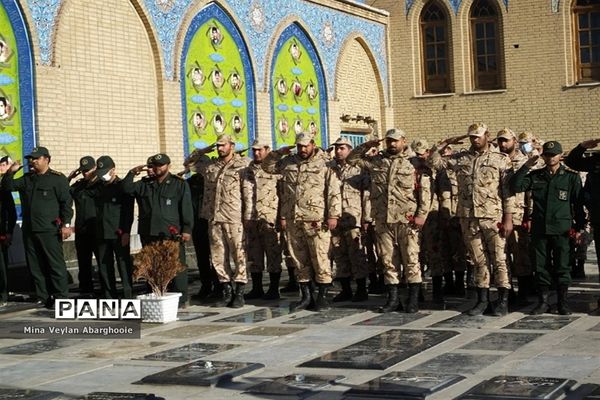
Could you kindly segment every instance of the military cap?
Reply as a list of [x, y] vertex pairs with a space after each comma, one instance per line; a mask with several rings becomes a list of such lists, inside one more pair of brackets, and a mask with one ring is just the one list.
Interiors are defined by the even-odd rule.
[[151, 165], [155, 165], [159, 166], [163, 165], [170, 164], [171, 161], [168, 155], [163, 153], [160, 153], [153, 156], [152, 157], [149, 164]]
[[401, 139], [406, 138], [406, 134], [403, 130], [395, 128], [392, 128], [386, 132], [385, 139], [390, 139], [397, 140]]
[[300, 133], [296, 135], [296, 138], [295, 143], [301, 145], [305, 146], [309, 144], [313, 141], [313, 136], [308, 133]]
[[548, 141], [543, 145], [543, 149], [542, 154], [545, 155], [556, 155], [561, 154], [564, 152], [560, 143], [556, 141]]
[[83, 172], [87, 172], [93, 169], [96, 165], [94, 158], [90, 156], [85, 156], [80, 159], [79, 163], [80, 165], [79, 169]]
[[517, 138], [516, 135], [511, 129], [507, 128], [503, 128], [498, 132], [496, 137], [499, 139], [501, 138], [509, 140], [511, 139], [515, 139]]
[[269, 144], [258, 139], [255, 139], [252, 144], [251, 148], [254, 149], [260, 149], [270, 147], [270, 145]]
[[340, 146], [345, 145], [350, 147], [351, 149], [353, 146], [352, 144], [347, 138], [343, 137], [339, 137], [333, 144], [333, 146]]
[[518, 141], [521, 143], [529, 142], [533, 141], [534, 138], [532, 133], [527, 131], [523, 131], [525, 132], [520, 133], [518, 137]]
[[414, 152], [419, 155], [421, 155], [427, 152], [430, 148], [429, 144], [428, 143], [425, 139], [416, 139], [418, 140], [414, 140], [411, 144], [411, 147]]
[[486, 124], [480, 123], [476, 123], [471, 125], [470, 125], [468, 129], [468, 135], [471, 136], [481, 137], [485, 135], [488, 130], [488, 128]]
[[231, 135], [227, 134], [223, 134], [217, 137], [216, 145], [223, 145], [229, 143], [235, 143], [235, 141], [233, 137]]
[[50, 155], [48, 149], [40, 146], [41, 147], [34, 147], [31, 152], [30, 154], [25, 156], [26, 159], [30, 159], [30, 158], [34, 159], [38, 158], [42, 156], [50, 157]]
[[115, 167], [115, 163], [111, 157], [107, 155], [102, 155], [104, 156], [99, 157], [97, 161], [96, 162], [97, 169], [96, 171], [96, 175], [100, 177], [104, 175], [113, 168]]

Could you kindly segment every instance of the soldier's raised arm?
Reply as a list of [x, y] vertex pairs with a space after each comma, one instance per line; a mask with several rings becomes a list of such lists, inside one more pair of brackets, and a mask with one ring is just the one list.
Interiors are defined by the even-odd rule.
[[143, 164], [145, 165], [140, 165], [133, 168], [126, 174], [122, 181], [122, 186], [123, 190], [126, 194], [133, 195], [140, 195], [141, 190], [142, 186], [140, 182], [134, 182], [134, 177], [140, 174], [143, 169], [147, 168], [147, 164]]
[[272, 174], [277, 174], [281, 172], [281, 165], [280, 161], [284, 158], [284, 156], [289, 154], [293, 146], [286, 146], [277, 150], [273, 150], [266, 156], [261, 165], [262, 169], [266, 172]]
[[362, 168], [368, 168], [371, 164], [369, 161], [371, 156], [367, 153], [373, 148], [378, 148], [380, 143], [384, 139], [375, 139], [363, 143], [352, 150], [346, 159], [346, 162], [351, 165], [358, 166]]
[[520, 169], [509, 178], [509, 187], [514, 193], [518, 193], [527, 191], [531, 189], [532, 179], [529, 173], [531, 169], [535, 164], [540, 157], [536, 155], [531, 157]]
[[593, 139], [582, 142], [577, 146], [571, 150], [565, 160], [565, 164], [569, 167], [575, 170], [580, 171], [588, 172], [592, 171], [595, 167], [596, 163], [590, 160], [583, 157], [586, 150], [597, 147], [596, 146], [600, 143], [600, 139]]
[[1, 181], [1, 185], [0, 186], [1, 190], [10, 192], [13, 191], [19, 191], [24, 189], [25, 187], [24, 181], [24, 177], [19, 178], [14, 180], [14, 175], [23, 167], [19, 161], [15, 161], [7, 171]]
[[441, 153], [447, 146], [451, 145], [462, 144], [464, 139], [468, 137], [468, 135], [461, 135], [459, 136], [451, 137], [443, 140], [436, 145], [433, 146], [430, 151], [430, 156], [428, 159], [428, 163], [429, 167], [436, 171], [441, 169], [450, 168], [452, 167], [452, 164], [450, 163], [451, 157], [444, 157]]

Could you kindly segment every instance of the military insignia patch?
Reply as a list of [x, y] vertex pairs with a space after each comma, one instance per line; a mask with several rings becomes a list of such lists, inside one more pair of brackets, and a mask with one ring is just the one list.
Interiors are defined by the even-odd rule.
[[568, 192], [563, 190], [559, 190], [559, 199], [562, 200], [567, 200], [567, 196]]

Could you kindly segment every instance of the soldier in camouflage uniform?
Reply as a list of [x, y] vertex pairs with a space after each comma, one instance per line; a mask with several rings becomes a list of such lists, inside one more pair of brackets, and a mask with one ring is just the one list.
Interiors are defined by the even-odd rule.
[[270, 174], [282, 174], [281, 208], [280, 217], [283, 230], [287, 230], [290, 252], [297, 266], [297, 278], [301, 288], [301, 300], [290, 307], [294, 310], [305, 309], [311, 305], [312, 295], [309, 282], [314, 279], [318, 287], [318, 295], [314, 305], [316, 310], [328, 308], [326, 296], [332, 280], [332, 274], [328, 256], [330, 241], [330, 231], [334, 230], [341, 215], [340, 182], [336, 175], [328, 166], [328, 155], [315, 145], [312, 135], [305, 133], [299, 133], [296, 138], [297, 154], [284, 157], [290, 150], [289, 146], [270, 153], [263, 162], [263, 169]]
[[[461, 227], [466, 246], [475, 267], [475, 283], [477, 288], [478, 300], [476, 306], [468, 312], [470, 316], [481, 315], [489, 304], [490, 275], [488, 267], [492, 265], [495, 269], [495, 283], [498, 287], [499, 297], [494, 314], [499, 316], [508, 314], [508, 292], [510, 285], [505, 253], [506, 239], [512, 231], [512, 216], [515, 211], [515, 199], [508, 186], [508, 180], [513, 172], [510, 157], [495, 150], [490, 146], [487, 126], [483, 124], [472, 124], [467, 133], [471, 143], [471, 149], [460, 151], [449, 157], [442, 157], [435, 145], [430, 160], [433, 168], [447, 167], [455, 170], [459, 187], [457, 213], [461, 220]], [[467, 136], [443, 140], [438, 148], [443, 149], [448, 144], [456, 143]]]
[[[247, 282], [246, 269], [246, 258], [243, 236], [244, 231], [242, 217], [248, 204], [244, 204], [242, 194], [242, 181], [244, 170], [248, 167], [250, 160], [235, 153], [235, 142], [232, 136], [225, 134], [219, 136], [215, 145], [194, 152], [201, 155], [210, 152], [216, 146], [219, 158], [208, 160], [202, 158], [195, 163], [196, 171], [204, 176], [204, 195], [201, 216], [209, 221], [209, 228], [211, 255], [212, 262], [222, 286], [222, 299], [216, 305], [237, 308], [244, 307], [244, 287]], [[235, 266], [235, 270], [231, 270], [231, 260]], [[231, 285], [235, 282], [235, 291]]]
[[[252, 278], [252, 290], [246, 295], [246, 299], [264, 298], [269, 299], [279, 299], [279, 283], [281, 275], [282, 251], [279, 239], [279, 234], [276, 230], [278, 203], [278, 182], [281, 176], [274, 174], [269, 174], [262, 169], [262, 163], [270, 151], [270, 146], [256, 139], [252, 145], [253, 159], [250, 165], [243, 173], [242, 192], [246, 206], [243, 217], [246, 233], [246, 248], [248, 269]], [[270, 280], [269, 289], [265, 295], [262, 286], [262, 275], [265, 265], [265, 254], [267, 261], [267, 269]]]
[[372, 214], [377, 234], [377, 251], [384, 267], [385, 281], [388, 292], [387, 304], [380, 308], [380, 312], [392, 312], [401, 306], [398, 295], [398, 287], [401, 275], [400, 257], [405, 268], [404, 274], [409, 286], [409, 294], [406, 311], [411, 313], [418, 312], [418, 296], [422, 279], [419, 258], [419, 232], [425, 222], [430, 206], [430, 176], [415, 168], [416, 160], [413, 153], [407, 145], [405, 133], [398, 129], [391, 129], [385, 134], [386, 150], [373, 156], [366, 154], [370, 149], [379, 145], [379, 140], [368, 141], [354, 149], [347, 158], [348, 164], [359, 166], [367, 170], [371, 177], [371, 190]]
[[[351, 300], [355, 302], [367, 301], [368, 297], [366, 286], [366, 279], [368, 275], [368, 267], [365, 250], [361, 241], [361, 227], [365, 224], [370, 222], [368, 199], [368, 176], [358, 167], [347, 164], [345, 160], [352, 149], [352, 145], [346, 138], [339, 138], [334, 144], [335, 158], [331, 163], [331, 167], [337, 175], [341, 183], [342, 215], [335, 230], [332, 231], [332, 252], [336, 265], [336, 277], [342, 285], [342, 291], [332, 300], [335, 302]], [[353, 297], [351, 286], [352, 277], [356, 280], [357, 290]]]
[[[527, 297], [533, 290], [533, 274], [531, 262], [529, 245], [530, 241], [529, 234], [529, 204], [531, 199], [530, 192], [515, 193], [515, 212], [513, 215], [513, 230], [511, 234], [507, 239], [507, 251], [508, 261], [511, 266], [512, 275], [517, 277], [518, 283], [518, 302], [523, 305], [527, 303]], [[510, 157], [514, 172], [518, 171], [528, 160], [528, 156], [523, 153], [518, 147], [518, 143], [516, 134], [508, 128], [504, 128], [497, 133], [497, 140], [500, 151]]]

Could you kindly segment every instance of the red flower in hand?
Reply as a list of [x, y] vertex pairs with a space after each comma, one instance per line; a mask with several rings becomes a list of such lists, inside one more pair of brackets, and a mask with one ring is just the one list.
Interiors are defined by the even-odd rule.
[[503, 228], [503, 224], [502, 222], [498, 222], [497, 225], [498, 230], [504, 229]]
[[529, 231], [530, 227], [530, 222], [526, 220], [524, 220], [521, 225], [522, 229], [527, 230], [525, 231]]
[[118, 236], [122, 236], [124, 232], [123, 231], [123, 230], [119, 228], [120, 229], [117, 229], [116, 233]]
[[407, 214], [406, 217], [406, 218], [410, 224], [414, 223], [415, 219], [416, 218], [412, 215]]
[[168, 230], [171, 235], [175, 235], [179, 234], [179, 229], [176, 227], [171, 225], [171, 226], [168, 227]]
[[2, 242], [2, 243], [6, 241], [7, 240], [7, 236], [5, 235], [0, 235], [0, 242]]
[[577, 232], [574, 228], [570, 228], [572, 229], [569, 229], [568, 234], [571, 239], [575, 239], [577, 236]]
[[60, 227], [62, 225], [62, 221], [60, 217], [56, 217], [54, 221], [55, 225]]

